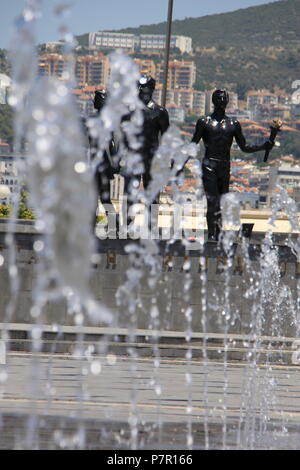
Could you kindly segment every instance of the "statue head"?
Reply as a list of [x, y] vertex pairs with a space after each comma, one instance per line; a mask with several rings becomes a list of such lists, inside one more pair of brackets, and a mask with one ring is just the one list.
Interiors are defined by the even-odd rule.
[[100, 111], [103, 107], [107, 98], [107, 94], [106, 90], [102, 89], [104, 90], [96, 90], [95, 93], [93, 102], [94, 106], [94, 108]]
[[222, 90], [218, 89], [214, 91], [212, 95], [212, 101], [215, 107], [215, 109], [218, 109], [225, 110], [227, 105], [229, 102], [229, 95], [227, 91], [226, 90]]
[[149, 103], [152, 97], [153, 92], [155, 88], [156, 81], [151, 76], [147, 75], [142, 75], [138, 81], [139, 97], [143, 102], [146, 106]]

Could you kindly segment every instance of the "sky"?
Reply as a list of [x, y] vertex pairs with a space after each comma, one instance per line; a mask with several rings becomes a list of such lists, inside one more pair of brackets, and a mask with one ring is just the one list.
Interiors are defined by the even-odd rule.
[[[157, 23], [165, 21], [167, 16], [168, 0], [41, 0], [42, 6], [42, 15], [36, 26], [36, 43], [55, 41], [60, 38], [58, 31], [59, 21], [53, 13], [53, 8], [66, 3], [71, 6], [69, 15], [62, 20], [75, 35], [101, 30], [111, 30]], [[199, 0], [174, 0], [173, 19], [183, 19], [187, 17], [197, 17], [236, 10], [242, 8], [269, 3], [271, 0], [211, 0], [207, 1]], [[8, 48], [13, 34], [15, 20], [22, 11], [28, 0], [0, 0], [1, 11], [0, 48]]]

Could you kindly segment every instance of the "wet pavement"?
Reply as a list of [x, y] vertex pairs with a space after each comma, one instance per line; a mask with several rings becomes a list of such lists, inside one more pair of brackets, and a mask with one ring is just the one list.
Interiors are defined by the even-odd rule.
[[132, 448], [179, 449], [260, 449], [267, 448], [280, 449], [300, 447], [300, 373], [299, 366], [268, 364], [259, 365], [249, 359], [249, 362], [227, 362], [207, 360], [160, 358], [158, 348], [154, 349], [153, 357], [138, 357], [135, 350], [131, 349], [131, 356], [119, 355], [109, 352], [98, 354], [87, 346], [83, 354], [54, 354], [19, 352], [8, 352], [5, 364], [0, 366], [0, 448], [5, 449], [128, 449]]

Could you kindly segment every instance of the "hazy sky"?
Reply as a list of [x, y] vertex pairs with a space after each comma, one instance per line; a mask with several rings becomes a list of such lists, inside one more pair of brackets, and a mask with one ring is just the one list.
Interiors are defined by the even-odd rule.
[[[88, 32], [110, 29], [114, 29], [162, 22], [166, 20], [168, 0], [52, 0], [42, 0], [43, 16], [39, 19], [36, 32], [37, 42], [54, 41], [60, 39], [57, 31], [58, 23], [53, 12], [53, 7], [58, 5], [71, 4], [71, 13], [65, 20], [70, 30], [76, 35]], [[211, 0], [207, 1], [201, 0], [174, 0], [173, 19], [183, 19], [187, 17], [196, 17], [229, 11], [271, 2], [268, 0]], [[8, 48], [12, 36], [14, 21], [26, 4], [26, 0], [0, 0], [1, 14], [0, 43], [0, 48]]]

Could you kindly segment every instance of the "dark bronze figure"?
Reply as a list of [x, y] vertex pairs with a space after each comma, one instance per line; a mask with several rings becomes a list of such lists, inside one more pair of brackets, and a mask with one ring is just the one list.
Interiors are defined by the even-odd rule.
[[[97, 192], [97, 198], [93, 227], [95, 227], [97, 218], [96, 213], [98, 205], [98, 195], [105, 209], [107, 217], [111, 214], [116, 218], [117, 228], [118, 230], [118, 215], [115, 210], [110, 197], [110, 183], [114, 178], [114, 174], [118, 172], [113, 163], [113, 157], [116, 152], [113, 135], [107, 148], [103, 153], [101, 161], [96, 167], [94, 177], [95, 184]], [[107, 96], [106, 90], [96, 90], [94, 97], [94, 106], [96, 113], [94, 117], [98, 116], [105, 103]], [[93, 137], [88, 130], [88, 136], [90, 148], [90, 156], [92, 162], [94, 160], [98, 151], [98, 138]]]
[[[126, 194], [130, 194], [130, 186], [134, 184], [134, 180], [139, 182], [142, 176], [144, 187], [146, 190], [151, 181], [151, 163], [154, 155], [159, 145], [160, 136], [165, 133], [169, 126], [169, 118], [167, 110], [153, 101], [152, 97], [155, 87], [155, 80], [149, 76], [141, 76], [138, 84], [139, 90], [139, 97], [144, 104], [143, 115], [144, 120], [141, 135], [138, 136], [140, 143], [140, 147], [137, 151], [142, 155], [143, 171], [141, 174], [129, 174], [125, 175], [125, 187], [124, 191]], [[130, 118], [129, 114], [125, 119], [125, 120]]]
[[207, 200], [207, 213], [208, 239], [214, 241], [218, 241], [221, 225], [221, 210], [220, 206], [221, 196], [229, 191], [230, 173], [230, 152], [234, 137], [241, 151], [248, 153], [270, 150], [274, 144], [268, 140], [260, 145], [251, 145], [247, 144], [239, 121], [229, 118], [225, 113], [226, 108], [229, 101], [229, 96], [227, 92], [223, 90], [217, 90], [212, 94], [212, 99], [214, 106], [214, 111], [210, 116], [202, 117], [197, 121], [195, 130], [192, 142], [197, 144], [203, 139], [205, 150], [205, 155], [202, 164], [202, 175], [204, 188]]

